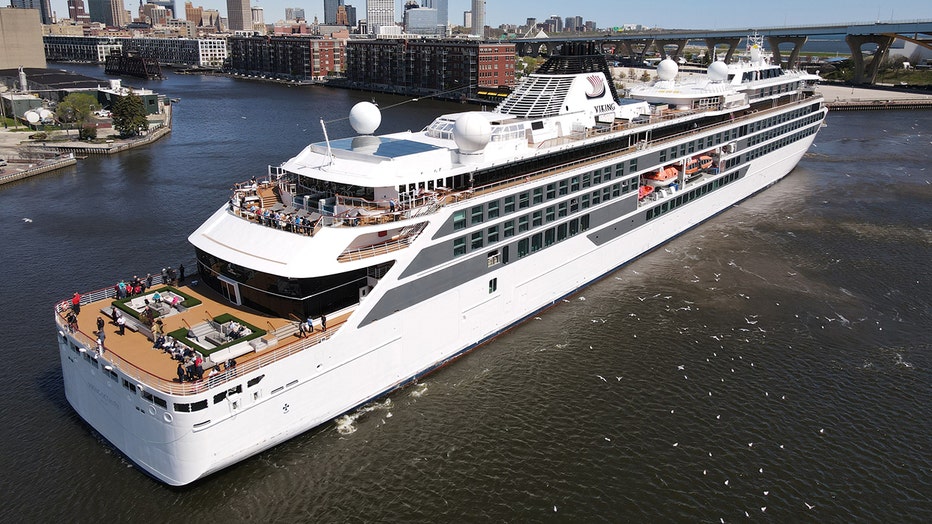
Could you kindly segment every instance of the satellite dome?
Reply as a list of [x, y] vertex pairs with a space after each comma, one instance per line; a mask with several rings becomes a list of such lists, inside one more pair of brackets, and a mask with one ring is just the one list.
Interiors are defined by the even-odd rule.
[[761, 58], [761, 49], [759, 45], [755, 44], [751, 46], [750, 53], [750, 57], [752, 62], [758, 62]]
[[462, 152], [470, 153], [482, 150], [489, 142], [491, 138], [491, 125], [487, 119], [477, 113], [464, 113], [456, 119], [453, 129], [453, 134], [455, 142]]
[[726, 63], [722, 61], [714, 61], [708, 68], [707, 73], [711, 81], [723, 81], [727, 79], [728, 71], [728, 67]]
[[36, 124], [40, 122], [41, 118], [38, 112], [31, 110], [24, 112], [25, 119], [31, 124]]
[[669, 58], [666, 58], [659, 63], [657, 67], [657, 74], [659, 79], [663, 81], [669, 81], [674, 79], [678, 72], [678, 66], [675, 61]]
[[361, 102], [354, 105], [351, 110], [349, 116], [349, 120], [351, 125], [356, 132], [363, 135], [368, 135], [374, 133], [381, 123], [381, 113], [377, 106], [369, 102]]

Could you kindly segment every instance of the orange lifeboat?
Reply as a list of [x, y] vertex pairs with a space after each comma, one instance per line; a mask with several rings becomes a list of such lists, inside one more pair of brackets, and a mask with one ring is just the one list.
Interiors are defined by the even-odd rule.
[[686, 175], [691, 175], [710, 168], [712, 166], [713, 160], [710, 156], [704, 155], [699, 155], [701, 156], [691, 158], [686, 165], [685, 171]]
[[643, 181], [645, 184], [653, 187], [665, 187], [673, 183], [677, 180], [678, 170], [675, 166], [667, 166], [655, 172], [642, 175]]
[[651, 186], [647, 185], [640, 185], [638, 193], [638, 200], [641, 200], [652, 193], [655, 189]]

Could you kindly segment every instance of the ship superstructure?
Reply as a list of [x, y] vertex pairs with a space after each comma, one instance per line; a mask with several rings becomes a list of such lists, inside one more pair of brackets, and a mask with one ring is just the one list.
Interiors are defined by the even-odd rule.
[[[184, 485], [270, 447], [420, 377], [658, 245], [775, 182], [790, 172], [811, 144], [827, 112], [813, 89], [818, 76], [775, 67], [756, 49], [747, 60], [736, 64], [713, 63], [705, 76], [681, 83], [673, 61], [660, 62], [657, 82], [632, 89], [629, 98], [619, 99], [604, 59], [596, 55], [553, 57], [494, 110], [441, 115], [420, 131], [375, 135], [382, 113], [371, 103], [356, 104], [349, 118], [358, 135], [311, 144], [294, 157], [253, 180], [238, 184], [229, 200], [189, 237], [197, 252], [199, 287], [162, 287], [178, 299], [158, 317], [176, 345], [222, 372], [190, 381], [171, 381], [176, 362], [151, 363], [134, 355], [134, 347], [99, 347], [82, 320], [68, 328], [67, 301], [56, 306], [67, 398], [86, 421], [148, 473], [169, 484]], [[150, 351], [154, 338], [150, 293], [116, 300], [109, 289], [84, 300], [85, 306], [106, 311], [122, 307], [134, 327], [141, 351]], [[304, 334], [307, 318], [314, 332]]]

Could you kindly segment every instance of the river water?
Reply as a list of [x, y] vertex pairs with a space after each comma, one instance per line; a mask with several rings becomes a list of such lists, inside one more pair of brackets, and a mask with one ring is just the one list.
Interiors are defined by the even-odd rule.
[[[102, 441], [71, 410], [64, 397], [51, 311], [54, 301], [169, 265], [195, 266], [186, 236], [227, 199], [230, 186], [288, 158], [322, 135], [319, 121], [341, 119], [356, 101], [374, 98], [384, 107], [402, 100], [381, 95], [321, 88], [291, 88], [219, 78], [171, 75], [161, 82], [131, 82], [177, 98], [173, 134], [153, 145], [108, 158], [87, 158], [77, 166], [0, 188], [2, 249], [0, 329], [4, 359], [0, 384], [0, 466], [3, 522], [104, 521], [276, 521], [280, 522], [597, 521], [912, 521], [932, 521], [932, 271], [932, 112], [831, 113], [811, 150], [790, 177], [661, 247], [409, 388], [181, 490], [150, 480]], [[464, 107], [421, 100], [385, 112], [380, 132], [421, 128], [435, 115]], [[327, 125], [331, 138], [350, 134], [346, 120]], [[70, 68], [102, 77], [97, 67]]]

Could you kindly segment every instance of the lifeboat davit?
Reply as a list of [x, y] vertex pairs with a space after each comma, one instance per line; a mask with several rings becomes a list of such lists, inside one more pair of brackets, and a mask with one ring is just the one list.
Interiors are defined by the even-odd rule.
[[678, 169], [674, 166], [667, 166], [655, 172], [642, 175], [642, 177], [644, 184], [654, 187], [665, 187], [677, 181]]
[[641, 200], [652, 193], [654, 189], [652, 186], [646, 185], [640, 185], [638, 195], [638, 200]]

